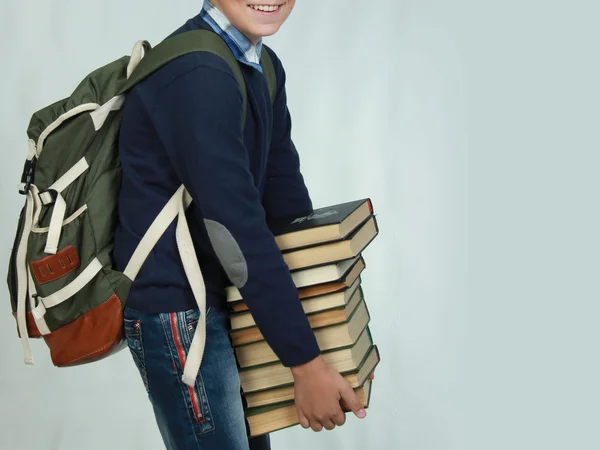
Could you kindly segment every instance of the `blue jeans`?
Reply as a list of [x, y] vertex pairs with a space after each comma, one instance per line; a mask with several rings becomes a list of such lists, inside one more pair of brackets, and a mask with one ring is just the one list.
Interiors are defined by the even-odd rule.
[[200, 371], [194, 388], [189, 387], [181, 381], [185, 358], [190, 346], [199, 318], [199, 310], [171, 313], [149, 314], [126, 308], [124, 312], [124, 330], [130, 350], [152, 404], [157, 423], [167, 450], [270, 450], [269, 435], [248, 439], [241, 395], [240, 381], [234, 353], [229, 336], [229, 319], [226, 311], [211, 307], [207, 312], [207, 331], [205, 351]]

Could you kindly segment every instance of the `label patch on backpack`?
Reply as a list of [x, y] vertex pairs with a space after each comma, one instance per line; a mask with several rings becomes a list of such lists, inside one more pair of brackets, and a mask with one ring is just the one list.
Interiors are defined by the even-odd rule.
[[39, 285], [54, 281], [64, 276], [78, 268], [80, 264], [80, 260], [74, 246], [68, 246], [55, 254], [32, 262], [31, 265], [32, 273]]

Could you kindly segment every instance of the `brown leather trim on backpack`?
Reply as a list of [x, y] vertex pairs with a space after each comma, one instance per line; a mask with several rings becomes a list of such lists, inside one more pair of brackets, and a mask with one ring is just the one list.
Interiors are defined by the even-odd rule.
[[69, 324], [43, 337], [50, 349], [52, 360], [55, 366], [63, 367], [93, 362], [111, 354], [123, 341], [122, 325], [123, 321], [123, 307], [116, 293], [108, 300]]
[[[26, 315], [26, 322], [27, 326], [28, 334], [30, 338], [41, 338], [42, 336], [38, 329], [36, 324], [32, 313], [28, 312]], [[17, 326], [17, 332], [19, 339], [21, 336]], [[15, 311], [13, 315], [17, 320], [17, 314]]]
[[31, 262], [32, 273], [39, 285], [54, 281], [64, 276], [78, 268], [80, 264], [80, 260], [75, 247], [73, 246], [68, 246], [55, 254]]

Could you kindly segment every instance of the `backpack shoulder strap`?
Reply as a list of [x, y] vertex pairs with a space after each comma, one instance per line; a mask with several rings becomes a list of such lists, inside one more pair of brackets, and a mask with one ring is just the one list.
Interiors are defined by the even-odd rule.
[[272, 103], [274, 103], [275, 99], [277, 82], [276, 77], [274, 66], [270, 55], [267, 49], [264, 46], [261, 56], [261, 64], [263, 71], [268, 87], [271, 98]]
[[247, 92], [243, 76], [237, 61], [229, 48], [222, 38], [212, 31], [204, 30], [193, 30], [176, 35], [165, 40], [152, 49], [141, 61], [128, 80], [120, 90], [118, 94], [123, 94], [140, 82], [171, 61], [189, 53], [203, 51], [212, 53], [222, 58], [232, 70], [241, 91], [243, 100], [242, 125], [244, 127], [247, 108]]

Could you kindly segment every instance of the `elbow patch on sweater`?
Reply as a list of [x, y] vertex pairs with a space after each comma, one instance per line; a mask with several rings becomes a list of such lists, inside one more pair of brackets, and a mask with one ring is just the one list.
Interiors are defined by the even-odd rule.
[[232, 283], [238, 288], [242, 288], [246, 284], [248, 277], [248, 270], [245, 258], [238, 244], [232, 235], [225, 226], [215, 221], [205, 219], [204, 222], [213, 248], [227, 275]]

